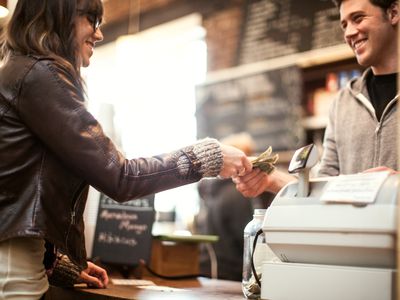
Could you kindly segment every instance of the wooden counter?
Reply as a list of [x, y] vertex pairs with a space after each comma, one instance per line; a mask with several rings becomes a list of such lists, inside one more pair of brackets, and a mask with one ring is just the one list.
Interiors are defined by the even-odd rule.
[[[226, 300], [245, 299], [242, 293], [240, 282], [202, 278], [182, 280], [162, 280], [154, 277], [145, 279], [153, 281], [157, 286], [151, 289], [147, 289], [133, 286], [119, 286], [111, 284], [105, 289], [90, 289], [83, 286], [77, 286], [72, 289], [66, 289], [54, 287], [50, 288], [46, 295], [45, 300], [81, 300], [85, 299], [102, 300], [128, 299], [141, 300], [157, 300], [161, 299], [166, 300], [170, 299], [177, 300]], [[174, 289], [162, 288], [169, 287]]]

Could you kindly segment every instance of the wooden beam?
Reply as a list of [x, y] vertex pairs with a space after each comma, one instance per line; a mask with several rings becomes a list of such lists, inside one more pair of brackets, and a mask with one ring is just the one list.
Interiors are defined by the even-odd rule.
[[[105, 23], [102, 27], [104, 38], [103, 44], [114, 41], [117, 38], [122, 35], [128, 34], [134, 32], [129, 32], [129, 19], [134, 18], [138, 19], [138, 30], [142, 31], [150, 28], [176, 19], [192, 13], [197, 12], [206, 17], [221, 10], [237, 5], [244, 0], [221, 0], [217, 1], [211, 0], [194, 1], [180, 0], [165, 0], [162, 5], [156, 5], [141, 9], [139, 15], [132, 9], [130, 0], [109, 0], [104, 3], [105, 11]], [[131, 0], [133, 1], [140, 1], [138, 0]]]

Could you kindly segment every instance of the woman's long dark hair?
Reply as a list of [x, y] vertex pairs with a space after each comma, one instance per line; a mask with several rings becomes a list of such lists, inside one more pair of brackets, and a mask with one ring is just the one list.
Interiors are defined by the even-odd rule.
[[95, 14], [101, 18], [103, 14], [103, 8], [101, 0], [18, 0], [15, 10], [6, 28], [1, 44], [0, 55], [3, 60], [7, 60], [12, 54], [33, 55], [48, 57], [54, 59], [55, 63], [67, 70], [76, 81], [82, 89], [82, 80], [80, 74], [80, 66], [77, 60], [77, 51], [75, 23], [77, 15], [77, 10], [89, 12]]

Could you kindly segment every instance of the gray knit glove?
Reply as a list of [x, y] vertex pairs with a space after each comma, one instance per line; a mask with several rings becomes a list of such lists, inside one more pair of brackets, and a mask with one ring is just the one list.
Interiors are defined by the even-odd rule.
[[220, 172], [223, 165], [223, 157], [221, 148], [219, 143], [216, 139], [208, 138], [203, 140], [202, 140], [193, 145], [186, 147], [182, 150], [185, 155], [180, 156], [177, 163], [179, 172], [181, 176], [188, 177], [200, 177], [199, 179], [203, 177], [216, 177]]
[[66, 255], [60, 255], [57, 259], [55, 266], [48, 275], [49, 283], [52, 285], [62, 287], [72, 287], [77, 281], [79, 277], [82, 270], [72, 262], [70, 260]]

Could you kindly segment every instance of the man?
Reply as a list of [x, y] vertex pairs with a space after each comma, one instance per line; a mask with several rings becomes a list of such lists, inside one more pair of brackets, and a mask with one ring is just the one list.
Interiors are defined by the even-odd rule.
[[[330, 110], [329, 119], [324, 140], [324, 151], [322, 157], [319, 175], [324, 176], [335, 176], [341, 174], [350, 174], [365, 171], [379, 171], [386, 170], [397, 171], [397, 123], [396, 109], [398, 97], [396, 83], [398, 61], [397, 48], [398, 44], [397, 27], [399, 20], [398, 0], [333, 0], [340, 11], [340, 25], [343, 31], [345, 41], [352, 49], [359, 64], [368, 68], [361, 77], [353, 80], [338, 94]], [[237, 188], [245, 197], [254, 197], [267, 190], [276, 193], [286, 184], [296, 178], [281, 171], [275, 171], [270, 176], [255, 168], [249, 175], [234, 178]]]

